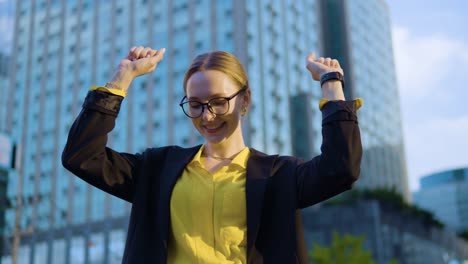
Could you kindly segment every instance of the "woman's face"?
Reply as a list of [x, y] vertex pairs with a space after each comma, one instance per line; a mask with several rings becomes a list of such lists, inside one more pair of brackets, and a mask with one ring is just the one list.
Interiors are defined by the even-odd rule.
[[[208, 143], [219, 143], [242, 135], [241, 125], [242, 113], [242, 108], [248, 106], [249, 100], [249, 93], [244, 91], [229, 101], [229, 108], [226, 114], [222, 115], [216, 115], [210, 112], [205, 105], [202, 115], [197, 118], [192, 118], [192, 122], [195, 127]], [[206, 103], [211, 99], [218, 97], [230, 97], [239, 91], [239, 87], [225, 74], [219, 71], [213, 70], [201, 71], [195, 73], [188, 79], [187, 84], [186, 93], [188, 101], [198, 101], [202, 103]]]

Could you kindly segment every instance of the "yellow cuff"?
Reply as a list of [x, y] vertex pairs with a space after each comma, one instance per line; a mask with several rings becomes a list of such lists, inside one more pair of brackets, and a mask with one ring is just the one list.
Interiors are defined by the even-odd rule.
[[89, 89], [92, 91], [96, 90], [110, 93], [116, 95], [124, 97], [126, 97], [126, 95], [125, 91], [118, 89], [113, 88], [109, 88], [102, 86], [98, 86], [94, 85]]
[[[357, 98], [354, 100], [356, 109], [357, 111], [363, 104], [363, 99], [361, 98]], [[319, 102], [319, 109], [322, 110], [325, 105], [325, 104], [329, 102], [329, 100], [325, 98], [322, 98]]]

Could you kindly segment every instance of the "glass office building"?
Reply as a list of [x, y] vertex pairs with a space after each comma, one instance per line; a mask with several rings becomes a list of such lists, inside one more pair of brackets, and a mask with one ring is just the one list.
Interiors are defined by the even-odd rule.
[[[19, 144], [19, 166], [8, 186], [8, 196], [14, 200], [18, 194], [22, 201], [18, 219], [19, 228], [15, 230], [15, 210], [6, 210], [5, 241], [22, 238], [17, 254], [19, 263], [117, 263], [122, 257], [130, 205], [86, 184], [63, 169], [59, 160], [70, 126], [79, 112], [89, 87], [93, 84], [103, 85], [111, 78], [114, 68], [132, 46], [137, 45], [166, 48], [165, 57], [154, 73], [135, 79], [123, 104], [114, 130], [109, 137], [109, 143], [116, 151], [139, 152], [150, 146], [159, 146], [171, 144], [190, 146], [201, 143], [202, 139], [177, 104], [183, 96], [182, 80], [187, 66], [196, 54], [217, 49], [233, 52], [247, 68], [252, 93], [253, 103], [243, 127], [249, 146], [268, 153], [293, 154], [307, 158], [319, 153], [321, 140], [321, 114], [317, 106], [322, 94], [318, 82], [314, 82], [305, 67], [305, 57], [311, 51], [326, 54], [324, 22], [320, 15], [324, 3], [317, 0], [282, 1], [210, 0], [132, 0], [128, 1], [112, 0], [101, 1], [81, 0], [29, 0], [17, 1], [14, 43], [12, 53], [12, 78], [8, 91], [8, 109], [15, 110], [5, 118], [5, 129]], [[356, 79], [347, 96], [348, 100], [360, 95], [366, 99], [365, 109], [381, 109], [360, 115], [364, 146], [368, 152], [375, 146], [381, 146], [375, 161], [371, 159], [363, 163], [363, 181], [368, 185], [373, 177], [388, 184], [396, 184], [391, 176], [392, 162], [396, 160], [386, 148], [386, 139], [401, 140], [397, 97], [392, 60], [389, 74], [372, 80], [363, 80], [350, 70], [365, 71], [367, 65], [346, 69], [347, 75]], [[14, 243], [10, 242], [2, 251], [4, 262], [9, 264]], [[371, 44], [378, 47], [390, 61], [392, 54], [391, 45]], [[380, 33], [375, 28], [377, 36], [386, 43], [391, 43], [390, 30]], [[391, 125], [396, 125], [397, 139], [386, 134]], [[306, 134], [311, 136], [307, 140], [308, 152], [298, 137]], [[374, 68], [385, 63], [374, 57]], [[360, 62], [349, 59], [350, 66]], [[361, 12], [355, 15], [365, 17], [369, 15]], [[369, 1], [379, 6], [382, 1]], [[387, 99], [388, 92], [396, 97]], [[389, 17], [384, 8], [384, 19]]]
[[[8, 74], [10, 62], [9, 57], [5, 54], [1, 52], [0, 53], [0, 91], [4, 94], [6, 95], [6, 92], [8, 88]], [[5, 96], [0, 96], [0, 132], [6, 131], [5, 130], [5, 120], [7, 113], [7, 97]]]
[[443, 222], [448, 228], [458, 232], [468, 231], [468, 168], [457, 168], [459, 169], [448, 170], [431, 174], [420, 179], [420, 189], [412, 195], [415, 204], [434, 213], [435, 217]]
[[315, 244], [322, 246], [330, 247], [333, 242], [333, 233], [336, 232], [343, 236], [349, 235], [362, 237], [362, 246], [364, 250], [370, 253], [375, 263], [384, 264], [400, 263], [417, 264], [466, 263], [468, 259], [468, 242], [453, 233], [443, 229], [403, 209], [399, 209], [383, 201], [372, 199], [357, 199], [355, 200], [341, 203], [331, 204], [318, 208], [314, 207], [306, 209], [303, 215], [304, 230], [306, 239], [310, 247]]
[[[137, 152], [147, 147], [174, 144], [188, 146], [201, 143], [201, 139], [177, 104], [183, 96], [182, 80], [186, 67], [196, 54], [211, 50], [220, 49], [235, 53], [245, 65], [249, 74], [253, 100], [253, 105], [244, 126], [250, 146], [271, 153], [292, 154], [290, 123], [290, 98], [300, 93], [308, 93], [310, 104], [317, 105], [320, 98], [320, 86], [312, 80], [304, 65], [304, 58], [310, 50], [319, 50], [319, 25], [317, 13], [305, 10], [318, 10], [316, 1], [244, 1], [184, 0], [162, 1], [93, 1], [87, 0], [63, 1], [30, 0], [17, 1], [14, 46], [12, 53], [14, 65], [9, 93], [12, 99], [9, 103], [13, 113], [6, 121], [6, 128], [20, 144], [20, 167], [9, 185], [8, 194], [13, 200], [18, 194], [23, 202], [20, 208], [19, 229], [15, 229], [15, 210], [7, 210], [5, 238], [10, 243], [2, 250], [4, 263], [10, 263], [15, 238], [22, 238], [17, 254], [19, 263], [118, 263], [122, 257], [130, 205], [89, 186], [63, 169], [60, 163], [60, 157], [71, 123], [77, 115], [90, 84], [106, 84], [119, 61], [133, 44], [167, 49], [165, 58], [154, 73], [135, 80], [123, 104], [115, 129], [109, 137], [110, 146], [120, 151]], [[320, 113], [315, 106], [311, 114], [318, 134], [320, 127]]]
[[405, 159], [399, 98], [392, 44], [390, 14], [386, 2], [382, 0], [355, 0], [351, 1], [339, 0], [322, 0], [322, 13], [326, 14], [322, 20], [324, 36], [323, 46], [326, 56], [337, 57], [345, 71], [345, 78], [347, 85], [345, 92], [347, 98], [363, 97], [365, 104], [359, 112], [359, 119], [364, 151], [362, 163], [361, 178], [356, 185], [362, 188], [392, 188], [402, 194], [406, 199], [410, 200]]

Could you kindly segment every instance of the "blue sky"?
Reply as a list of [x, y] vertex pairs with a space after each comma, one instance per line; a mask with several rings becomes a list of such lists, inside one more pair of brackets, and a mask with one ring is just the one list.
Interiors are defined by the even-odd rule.
[[468, 21], [466, 14], [468, 10], [468, 1], [460, 0], [431, 1], [417, 0], [388, 0], [392, 21], [394, 50], [400, 96], [408, 173], [411, 191], [419, 188], [419, 178], [430, 173], [453, 168], [468, 167], [468, 31], [466, 27]]
[[[468, 29], [465, 28], [468, 23], [466, 12], [468, 12], [468, 1], [462, 0], [387, 0], [392, 19], [393, 39], [401, 106], [409, 182], [411, 191], [419, 188], [419, 178], [424, 175], [442, 170], [461, 167], [468, 167]], [[9, 50], [12, 36], [13, 19], [5, 14], [13, 10], [14, 0], [0, 0], [0, 50]]]

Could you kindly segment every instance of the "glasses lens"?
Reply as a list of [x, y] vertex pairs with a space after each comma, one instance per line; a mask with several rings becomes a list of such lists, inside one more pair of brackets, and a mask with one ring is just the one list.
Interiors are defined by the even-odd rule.
[[201, 115], [202, 111], [202, 104], [199, 102], [194, 101], [190, 101], [182, 104], [183, 110], [187, 116], [188, 115], [190, 117], [197, 117]]
[[225, 114], [228, 110], [229, 106], [229, 101], [225, 98], [215, 98], [209, 101], [209, 105], [211, 112], [215, 113], [213, 114], [221, 115]]

